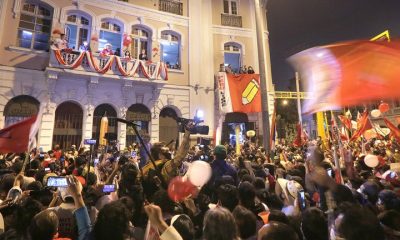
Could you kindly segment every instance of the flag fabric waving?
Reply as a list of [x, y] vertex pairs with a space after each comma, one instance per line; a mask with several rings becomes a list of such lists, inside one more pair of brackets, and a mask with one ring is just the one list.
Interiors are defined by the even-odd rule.
[[395, 138], [399, 143], [400, 141], [400, 129], [399, 129], [386, 118], [383, 118], [384, 121], [386, 125], [390, 130], [390, 135], [394, 137], [395, 137]]
[[361, 116], [361, 117], [357, 122], [357, 129], [353, 134], [350, 140], [351, 141], [353, 141], [357, 139], [362, 136], [362, 134], [366, 131], [373, 128], [372, 127], [372, 126], [369, 119], [368, 115], [368, 111], [364, 111], [364, 112]]
[[220, 71], [217, 75], [217, 83], [219, 99], [220, 111], [224, 113], [233, 112], [242, 112], [244, 113], [261, 112], [261, 96], [260, 81], [259, 74], [228, 74]]
[[350, 41], [341, 43], [319, 47], [309, 49], [294, 55], [289, 59], [297, 71], [301, 73], [305, 87], [311, 94], [313, 98], [305, 102], [303, 109], [304, 113], [313, 113], [319, 111], [338, 109], [345, 106], [352, 106], [362, 104], [369, 100], [379, 100], [400, 97], [400, 81], [397, 80], [400, 72], [400, 41], [382, 42], [360, 41]]
[[34, 116], [22, 121], [0, 130], [0, 152], [5, 153], [13, 152], [15, 153], [19, 153], [23, 152], [28, 151], [29, 144], [30, 140], [31, 130], [32, 125], [36, 122], [37, 116]]

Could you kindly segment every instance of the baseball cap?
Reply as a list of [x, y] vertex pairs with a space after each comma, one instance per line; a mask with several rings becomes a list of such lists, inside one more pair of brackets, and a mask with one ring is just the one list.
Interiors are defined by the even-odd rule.
[[217, 155], [227, 155], [227, 150], [225, 146], [221, 145], [217, 145], [214, 150], [214, 153]]

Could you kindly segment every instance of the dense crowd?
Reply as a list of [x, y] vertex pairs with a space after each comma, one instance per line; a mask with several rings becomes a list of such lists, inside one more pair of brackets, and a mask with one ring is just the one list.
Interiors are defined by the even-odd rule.
[[[249, 141], [241, 145], [241, 153], [237, 154], [234, 147], [228, 145], [206, 146], [189, 146], [189, 131], [185, 132], [181, 145], [176, 150], [155, 142], [150, 149], [151, 155], [156, 161], [156, 167], [148, 160], [141, 159], [138, 146], [121, 151], [104, 149], [92, 154], [84, 149], [71, 148], [62, 150], [57, 146], [52, 151], [44, 152], [39, 148], [32, 150], [29, 155], [10, 153], [1, 155], [0, 210], [4, 225], [0, 239], [136, 239], [178, 239], [233, 240], [245, 239], [274, 240], [311, 240], [344, 239], [351, 240], [400, 239], [400, 202], [399, 195], [400, 179], [394, 163], [399, 162], [398, 146], [395, 141], [373, 139], [367, 142], [346, 144], [340, 148], [318, 141], [311, 141], [300, 147], [277, 145], [272, 155]], [[181, 201], [173, 201], [167, 189], [169, 183], [179, 176], [185, 176], [193, 161], [203, 161], [210, 164], [212, 171], [211, 177], [206, 184]], [[368, 153], [378, 157], [379, 163], [375, 168], [368, 167], [364, 160]], [[52, 187], [53, 181], [62, 183], [64, 178], [67, 184], [60, 187]], [[335, 158], [341, 164], [340, 168], [335, 167]], [[108, 192], [105, 186], [111, 187]]]

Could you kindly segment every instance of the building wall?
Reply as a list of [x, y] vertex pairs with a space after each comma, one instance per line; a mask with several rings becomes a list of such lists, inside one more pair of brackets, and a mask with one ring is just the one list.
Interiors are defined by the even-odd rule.
[[[223, 0], [180, 0], [183, 4], [183, 16], [158, 11], [158, 0], [137, 0], [128, 2], [104, 0], [81, 0], [77, 1], [45, 0], [38, 1], [52, 6], [54, 10], [51, 32], [56, 29], [64, 29], [67, 14], [71, 11], [81, 11], [91, 18], [92, 22], [90, 31], [92, 35], [99, 34], [101, 19], [106, 18], [113, 19], [123, 24], [123, 32], [130, 33], [132, 25], [141, 24], [152, 30], [152, 47], [158, 47], [162, 30], [173, 30], [181, 35], [181, 70], [169, 70], [167, 82], [147, 82], [142, 79], [113, 75], [109, 73], [102, 75], [81, 70], [71, 71], [60, 69], [50, 62], [53, 57], [53, 53], [30, 50], [16, 47], [20, 10], [23, 0], [4, 0], [0, 6], [0, 18], [7, 29], [0, 31], [0, 94], [0, 129], [4, 126], [4, 107], [11, 98], [20, 95], [30, 95], [40, 101], [45, 110], [39, 135], [39, 144], [46, 149], [51, 148], [54, 125], [55, 111], [58, 105], [66, 101], [74, 101], [82, 107], [84, 116], [83, 138], [90, 138], [92, 134], [93, 112], [97, 105], [108, 103], [114, 107], [119, 117], [124, 118], [128, 107], [136, 103], [144, 103], [153, 115], [150, 127], [151, 141], [157, 141], [159, 131], [158, 116], [163, 107], [170, 106], [182, 117], [192, 118], [197, 110], [205, 110], [205, 123], [211, 127], [209, 137], [213, 136], [219, 116], [215, 116], [214, 74], [219, 70], [219, 66], [223, 61], [223, 44], [227, 42], [237, 42], [243, 46], [243, 64], [254, 68], [258, 72], [258, 57], [255, 30], [255, 24], [253, 0], [239, 0], [238, 14], [242, 17], [243, 28], [225, 26], [221, 26], [221, 15], [223, 8]], [[120, 123], [118, 138], [121, 144], [125, 145], [126, 126]], [[259, 113], [251, 116], [251, 121], [260, 121]], [[92, 41], [91, 48], [95, 52], [99, 45]]]

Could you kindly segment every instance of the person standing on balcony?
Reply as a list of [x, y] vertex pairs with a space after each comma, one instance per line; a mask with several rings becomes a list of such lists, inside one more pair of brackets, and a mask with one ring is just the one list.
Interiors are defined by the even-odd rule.
[[112, 45], [108, 43], [104, 45], [104, 49], [101, 51], [101, 55], [104, 56], [114, 55], [112, 48]]
[[146, 52], [146, 50], [144, 49], [142, 49], [140, 54], [139, 55], [139, 60], [143, 60], [147, 61], [148, 59]]
[[84, 42], [80, 45], [79, 50], [80, 52], [91, 51], [90, 48], [90, 46], [88, 42], [86, 41], [82, 41]]
[[55, 45], [58, 50], [64, 50], [68, 48], [68, 41], [66, 39], [66, 35], [62, 33], [60, 34], [60, 38], [56, 40], [54, 45]]

